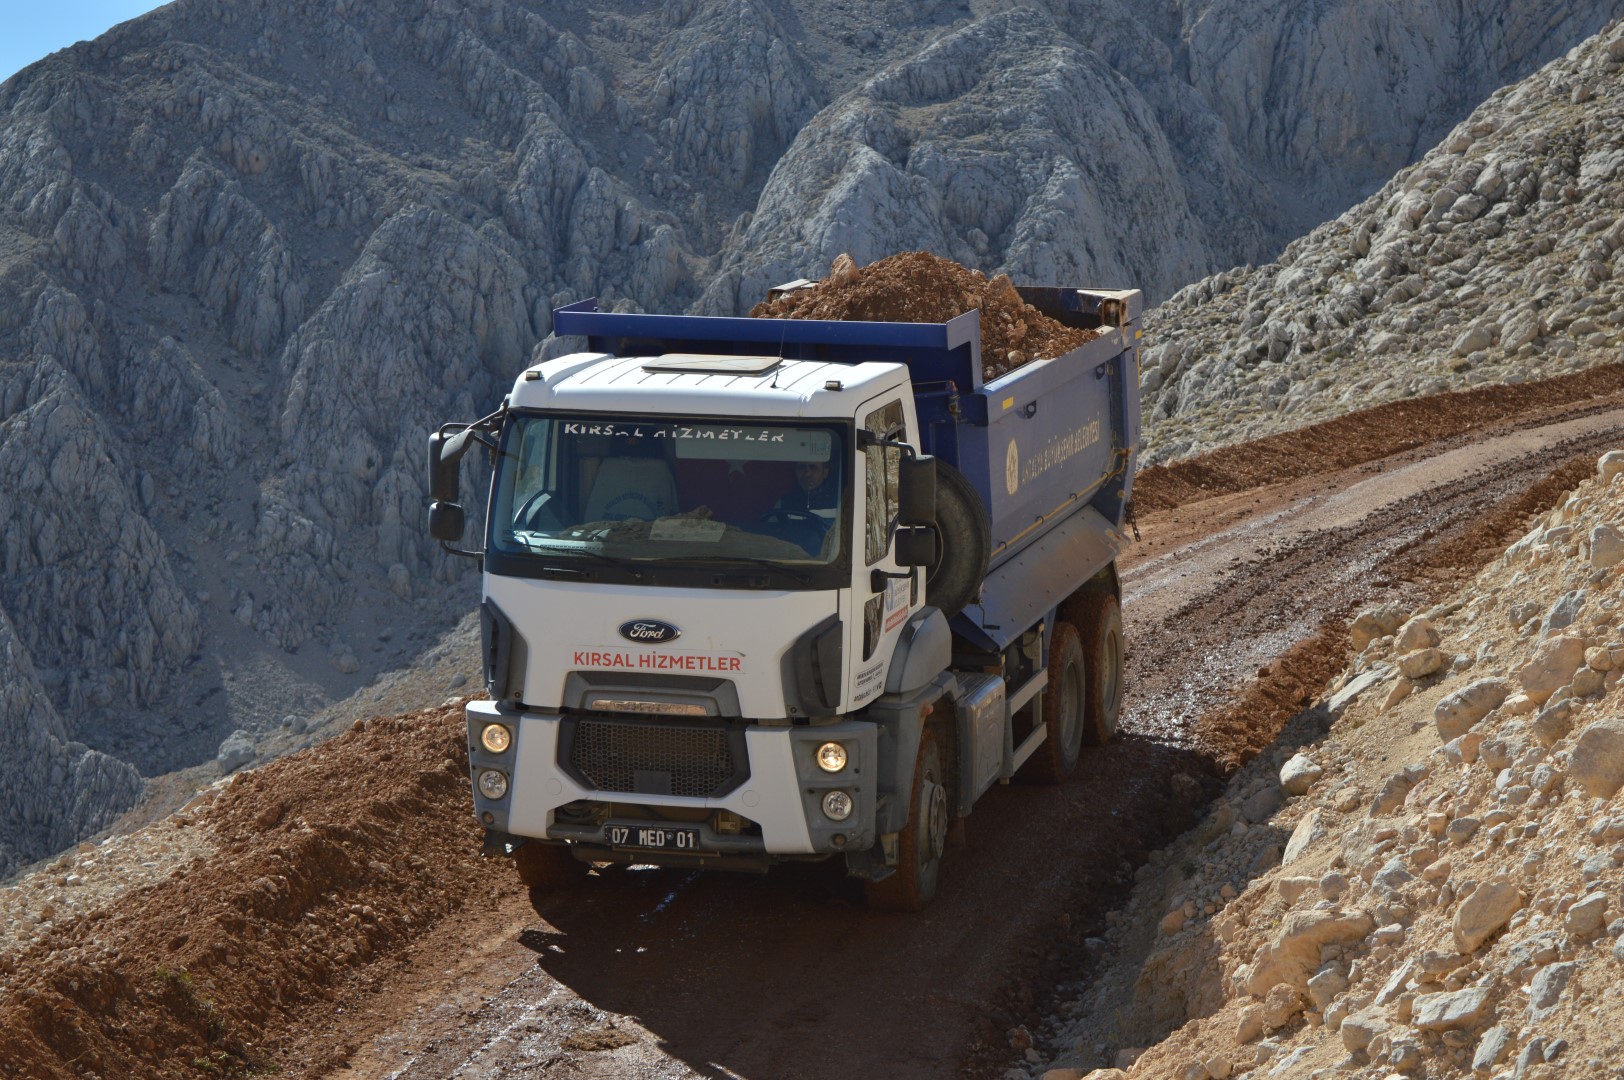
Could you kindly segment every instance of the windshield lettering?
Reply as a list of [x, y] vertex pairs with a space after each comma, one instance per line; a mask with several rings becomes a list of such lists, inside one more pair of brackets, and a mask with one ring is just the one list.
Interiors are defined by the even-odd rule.
[[782, 444], [786, 442], [786, 433], [781, 431], [728, 428], [708, 425], [699, 427], [676, 425], [649, 428], [597, 423], [568, 422], [561, 426], [565, 435], [637, 439], [643, 438], [681, 440], [738, 441]]

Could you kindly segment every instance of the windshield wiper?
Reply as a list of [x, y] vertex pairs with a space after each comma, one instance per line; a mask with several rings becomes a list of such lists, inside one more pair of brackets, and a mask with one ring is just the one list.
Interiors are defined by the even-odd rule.
[[619, 569], [638, 581], [644, 580], [644, 573], [627, 560], [608, 555], [589, 548], [560, 547], [536, 541], [525, 541], [527, 547], [534, 551], [567, 556], [583, 555]]
[[699, 555], [686, 557], [681, 561], [690, 562], [746, 564], [750, 566], [786, 574], [792, 577], [799, 583], [805, 584], [811, 580], [810, 573], [766, 558], [730, 555]]

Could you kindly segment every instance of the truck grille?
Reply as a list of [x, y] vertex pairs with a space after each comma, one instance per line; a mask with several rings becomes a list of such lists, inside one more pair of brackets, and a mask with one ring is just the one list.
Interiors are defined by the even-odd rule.
[[569, 748], [569, 767], [596, 790], [633, 794], [651, 794], [701, 798], [720, 796], [743, 782], [728, 730], [722, 725], [691, 725], [662, 721], [579, 718]]

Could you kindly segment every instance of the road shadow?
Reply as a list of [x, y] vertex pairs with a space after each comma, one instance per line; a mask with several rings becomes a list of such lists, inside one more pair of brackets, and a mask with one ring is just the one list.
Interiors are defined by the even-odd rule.
[[1022, 1019], [1042, 992], [1042, 970], [1064, 964], [1127, 895], [1134, 869], [1154, 850], [1194, 824], [1222, 783], [1199, 754], [1127, 734], [1108, 747], [1087, 753], [1075, 779], [1053, 788], [1014, 783], [987, 793], [967, 822], [967, 847], [949, 852], [939, 897], [926, 911], [911, 915], [868, 912], [860, 888], [836, 862], [783, 865], [764, 875], [648, 869], [604, 869], [567, 894], [532, 898], [544, 923], [520, 935], [547, 973], [598, 1008], [633, 1017], [660, 1039], [663, 1049], [703, 1076], [800, 1079], [884, 1074], [902, 1080], [955, 1074], [979, 1046], [1004, 1046], [1003, 1032]]

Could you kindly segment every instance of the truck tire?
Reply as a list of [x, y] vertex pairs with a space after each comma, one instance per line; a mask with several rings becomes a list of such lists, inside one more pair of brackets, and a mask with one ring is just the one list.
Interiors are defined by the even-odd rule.
[[531, 839], [516, 849], [512, 856], [521, 883], [532, 893], [556, 893], [577, 885], [586, 878], [589, 868], [587, 864], [576, 859], [567, 845], [551, 844]]
[[938, 460], [936, 513], [937, 557], [926, 571], [926, 600], [950, 619], [965, 607], [978, 593], [986, 574], [991, 551], [990, 518], [980, 498], [963, 474], [951, 466]]
[[922, 910], [936, 895], [942, 856], [946, 847], [951, 805], [936, 734], [927, 726], [922, 732], [914, 773], [907, 820], [898, 839], [898, 864], [893, 873], [882, 880], [866, 882], [865, 890], [868, 906], [874, 910], [911, 912]]
[[1076, 606], [1076, 615], [1079, 621], [1087, 677], [1085, 744], [1099, 747], [1109, 742], [1117, 731], [1123, 697], [1125, 642], [1119, 599], [1113, 592], [1100, 591], [1085, 593]]
[[1023, 777], [1043, 784], [1057, 784], [1068, 778], [1075, 770], [1085, 738], [1088, 667], [1080, 633], [1072, 623], [1061, 621], [1055, 624], [1049, 655], [1049, 682], [1042, 699], [1043, 724], [1048, 733], [1021, 770]]

